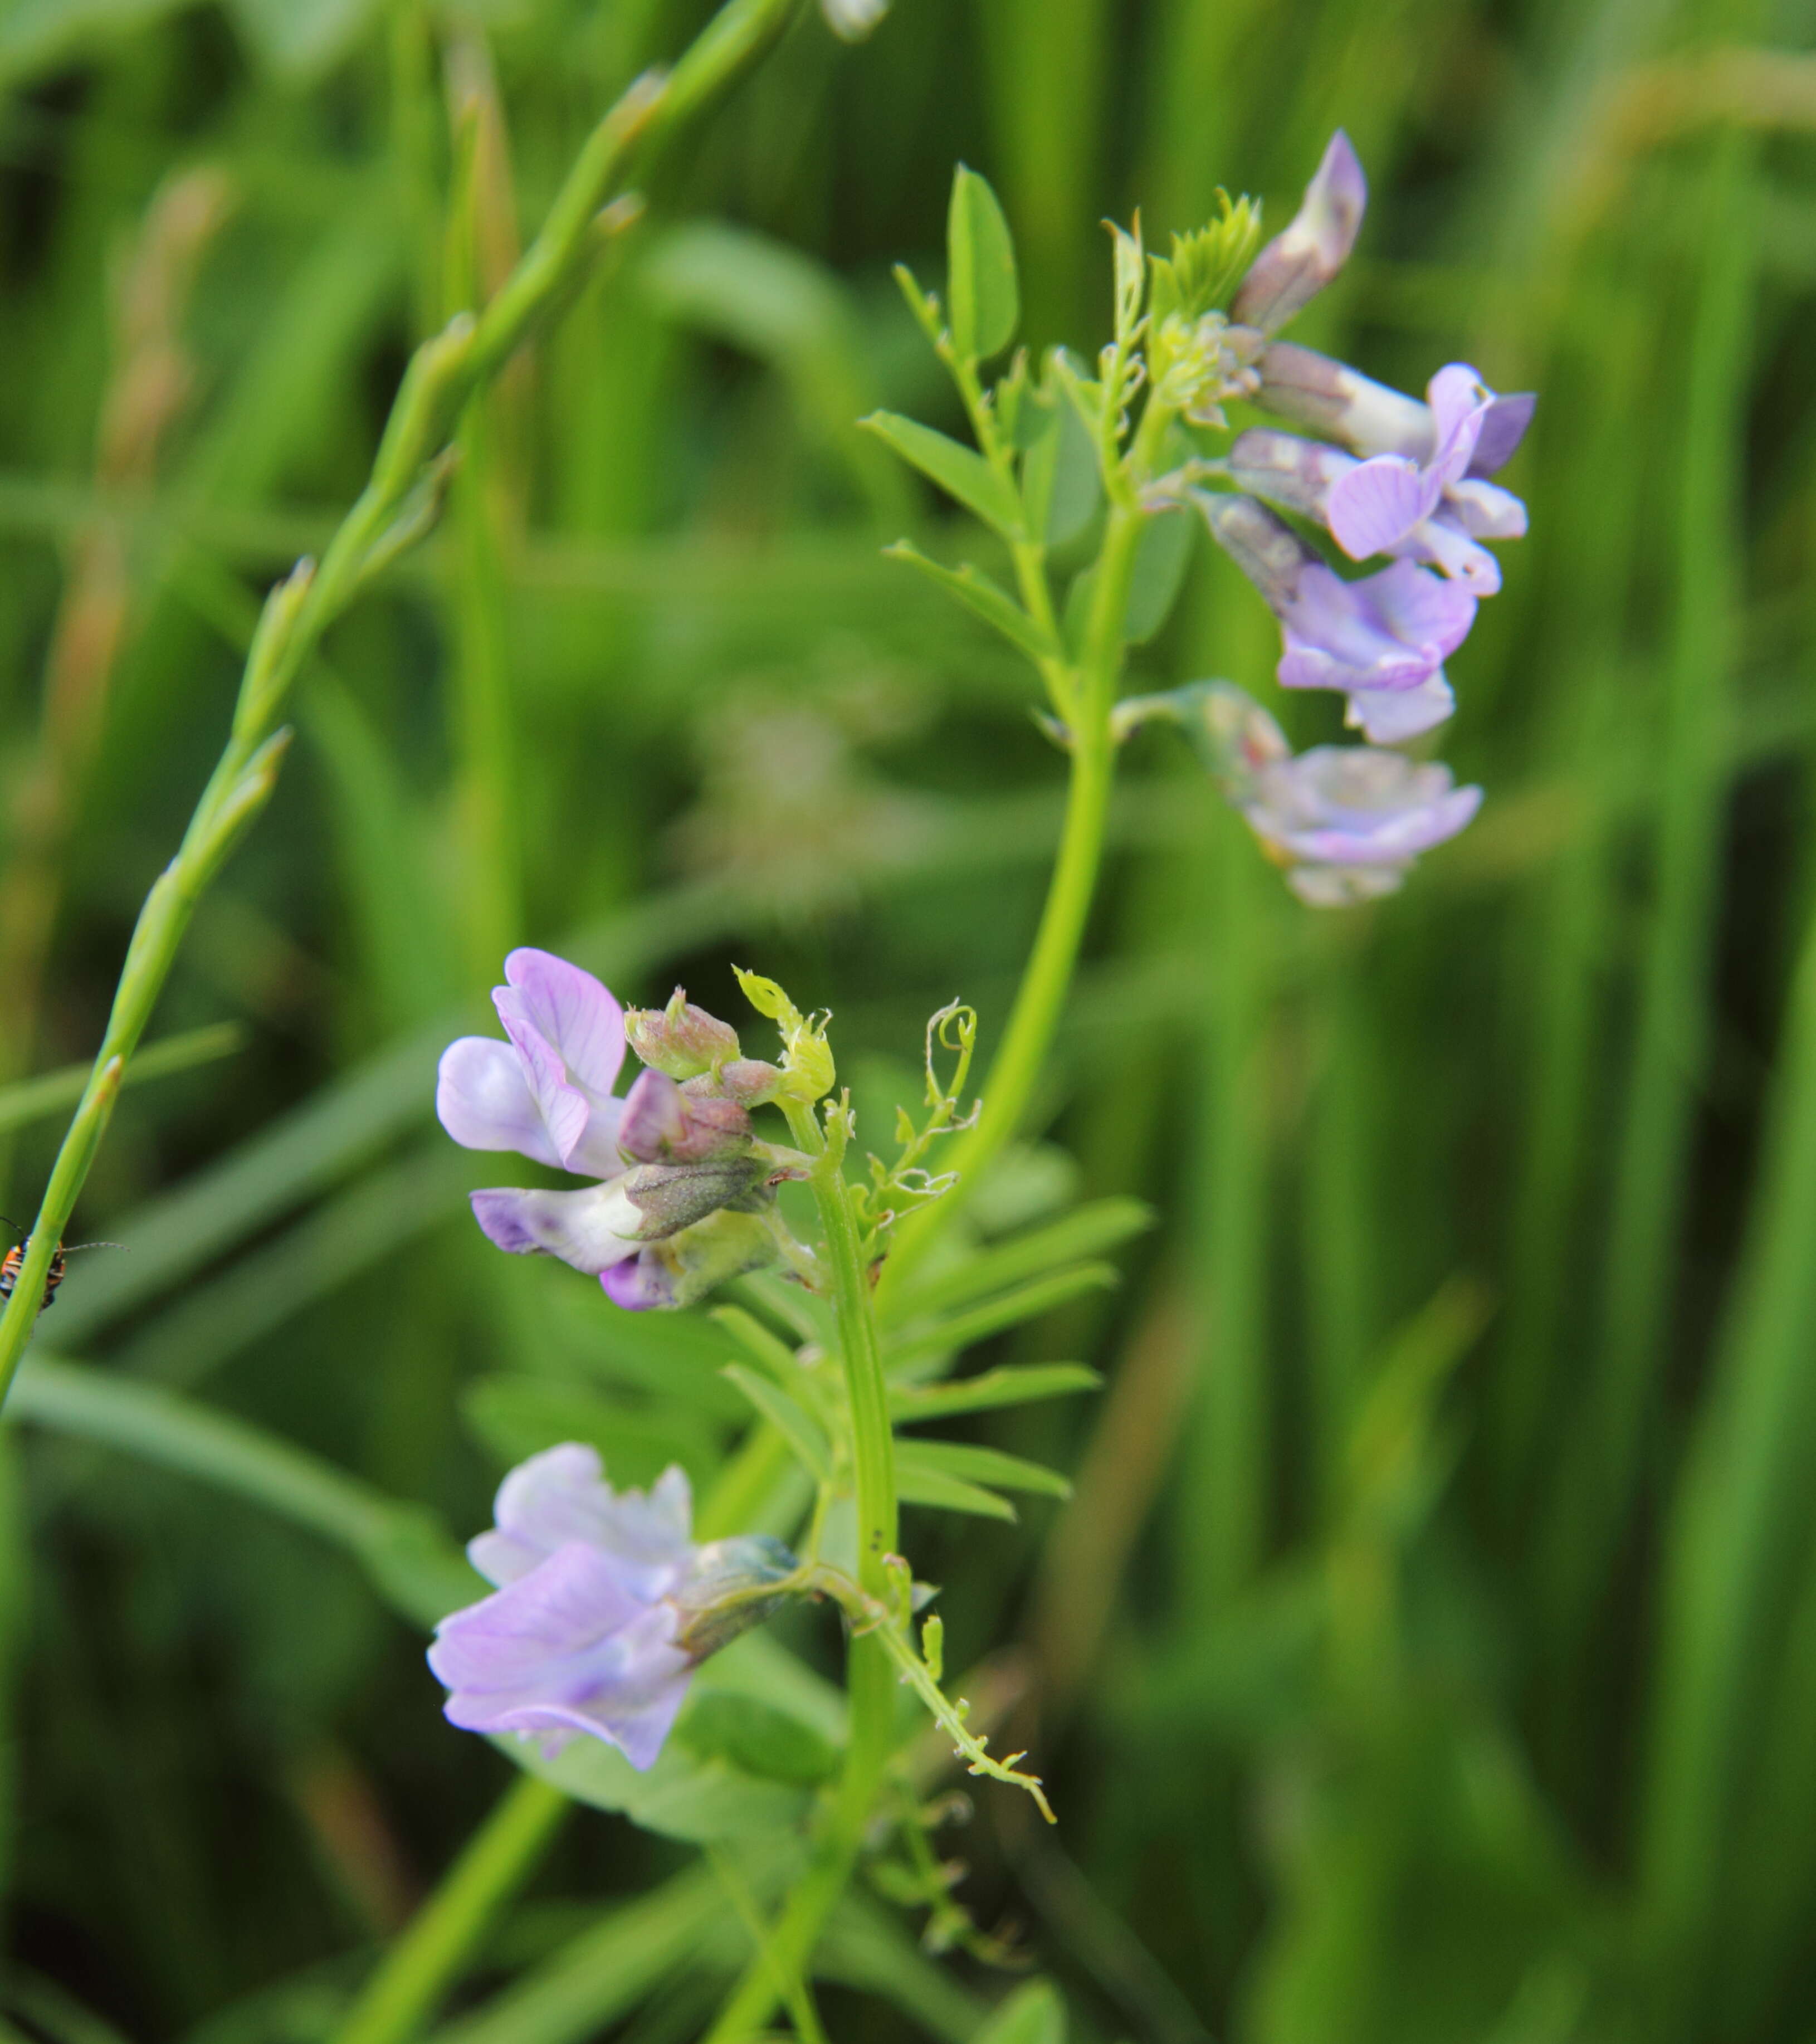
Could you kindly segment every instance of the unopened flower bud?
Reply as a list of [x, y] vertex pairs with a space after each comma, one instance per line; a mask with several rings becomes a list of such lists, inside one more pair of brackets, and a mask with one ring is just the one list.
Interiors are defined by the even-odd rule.
[[1340, 130], [1331, 140], [1292, 221], [1261, 251], [1238, 293], [1231, 311], [1234, 320], [1273, 333], [1286, 324], [1308, 300], [1331, 281], [1346, 262], [1360, 228], [1366, 202], [1366, 181], [1350, 140]]
[[689, 1163], [711, 1162], [748, 1153], [751, 1133], [749, 1115], [734, 1101], [685, 1093], [674, 1080], [652, 1068], [640, 1074], [626, 1096], [618, 1129], [619, 1146], [626, 1158], [647, 1164], [666, 1161]]
[[627, 1035], [632, 1049], [646, 1065], [676, 1081], [696, 1077], [739, 1055], [738, 1034], [731, 1027], [687, 1000], [684, 989], [678, 987], [666, 1008], [659, 1011], [629, 1010], [625, 1017]]
[[720, 1208], [745, 1199], [759, 1189], [770, 1168], [764, 1161], [747, 1155], [699, 1163], [649, 1163], [635, 1166], [619, 1182], [624, 1196], [640, 1216], [635, 1238], [642, 1243], [658, 1240], [696, 1224]]
[[688, 1575], [667, 1599], [680, 1616], [674, 1643], [694, 1662], [702, 1661], [772, 1615], [790, 1594], [782, 1585], [798, 1572], [797, 1558], [779, 1540], [762, 1534], [731, 1537], [698, 1548]]
[[711, 1085], [714, 1096], [748, 1108], [775, 1100], [782, 1088], [784, 1074], [777, 1066], [760, 1060], [735, 1058], [721, 1066], [711, 1078], [689, 1082], [689, 1092]]

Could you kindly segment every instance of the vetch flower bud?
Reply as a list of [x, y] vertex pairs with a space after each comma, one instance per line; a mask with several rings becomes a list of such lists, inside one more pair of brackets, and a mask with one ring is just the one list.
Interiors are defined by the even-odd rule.
[[639, 1220], [634, 1241], [639, 1244], [670, 1235], [701, 1220], [720, 1208], [745, 1200], [760, 1189], [771, 1168], [763, 1159], [747, 1155], [693, 1164], [650, 1163], [634, 1166], [619, 1183], [623, 1198], [635, 1209]]
[[619, 1148], [627, 1158], [642, 1162], [702, 1162], [748, 1154], [751, 1128], [748, 1114], [734, 1101], [687, 1093], [670, 1077], [651, 1069], [640, 1074], [625, 1097], [619, 1127]]
[[1340, 130], [1334, 135], [1307, 190], [1299, 210], [1285, 230], [1263, 248], [1239, 288], [1231, 311], [1234, 320], [1272, 333], [1283, 326], [1341, 271], [1354, 244], [1365, 209], [1368, 186], [1361, 167], [1347, 136]]
[[678, 1082], [703, 1074], [740, 1055], [739, 1036], [731, 1027], [687, 1000], [684, 989], [678, 986], [666, 1008], [659, 1011], [630, 1010], [625, 1016], [625, 1028], [631, 1047], [644, 1064]]

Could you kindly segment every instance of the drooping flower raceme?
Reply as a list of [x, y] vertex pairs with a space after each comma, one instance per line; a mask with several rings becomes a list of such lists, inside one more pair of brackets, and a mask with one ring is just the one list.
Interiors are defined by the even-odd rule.
[[[509, 1040], [469, 1037], [453, 1043], [440, 1059], [436, 1111], [447, 1132], [466, 1148], [511, 1151], [593, 1181], [579, 1190], [484, 1189], [470, 1195], [474, 1217], [493, 1243], [511, 1254], [550, 1254], [601, 1280], [609, 1297], [631, 1308], [675, 1304], [679, 1295], [670, 1278], [648, 1257], [648, 1245], [661, 1244], [730, 1208], [746, 1211], [764, 1202], [768, 1167], [754, 1150], [747, 1111], [735, 1100], [688, 1093], [662, 1071], [644, 1070], [621, 1101], [612, 1094], [626, 1051], [625, 1014], [595, 977], [545, 951], [520, 948], [506, 959], [506, 982], [493, 997]], [[712, 1264], [720, 1277], [748, 1265], [761, 1254], [760, 1235], [743, 1231], [732, 1265]]]
[[1396, 891], [1419, 854], [1457, 835], [1476, 815], [1483, 796], [1480, 787], [1457, 788], [1447, 766], [1414, 762], [1399, 752], [1373, 746], [1315, 747], [1296, 756], [1276, 721], [1233, 684], [1218, 683], [1204, 689], [1200, 701], [1206, 736], [1231, 798], [1302, 899], [1317, 907], [1340, 905]]
[[[1223, 459], [1191, 463], [1156, 490], [1156, 503], [1196, 501], [1216, 540], [1264, 596], [1282, 627], [1277, 679], [1285, 688], [1337, 690], [1366, 745], [1314, 748], [1296, 759], [1277, 725], [1238, 690], [1201, 684], [1124, 706], [1124, 728], [1154, 715], [1176, 716], [1196, 731], [1231, 797], [1304, 900], [1329, 906], [1396, 889], [1418, 854], [1463, 829], [1480, 804], [1480, 790], [1455, 787], [1448, 769], [1383, 751], [1434, 729], [1456, 708], [1445, 665], [1471, 630], [1478, 601], [1498, 591], [1501, 571], [1484, 542], [1520, 537], [1526, 528], [1522, 502], [1491, 479], [1515, 452], [1534, 412], [1532, 395], [1499, 396], [1465, 363], [1439, 369], [1422, 402], [1278, 334], [1339, 273], [1357, 243], [1366, 204], [1366, 180], [1346, 137], [1334, 136], [1289, 226], [1260, 250], [1237, 290], [1216, 343], [1241, 372], [1225, 371], [1219, 386], [1318, 436], [1261, 425], [1239, 432]], [[1329, 536], [1331, 559], [1269, 505]], [[1360, 577], [1342, 572], [1343, 559], [1388, 563]]]
[[640, 1770], [653, 1765], [673, 1725], [697, 1663], [776, 1609], [797, 1562], [785, 1546], [767, 1536], [748, 1535], [702, 1546], [692, 1542], [690, 1488], [681, 1470], [670, 1466], [649, 1493], [613, 1491], [592, 1447], [568, 1443], [533, 1457], [506, 1476], [496, 1496], [494, 1529], [469, 1543], [468, 1557], [495, 1593], [441, 1621], [428, 1660], [449, 1693], [443, 1708], [451, 1723], [476, 1732], [533, 1735], [551, 1754], [580, 1734], [615, 1745]]

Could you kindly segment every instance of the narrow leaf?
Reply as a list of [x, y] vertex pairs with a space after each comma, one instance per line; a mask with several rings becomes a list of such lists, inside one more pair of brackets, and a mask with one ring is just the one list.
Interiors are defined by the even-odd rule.
[[887, 1343], [890, 1362], [899, 1363], [947, 1350], [957, 1352], [990, 1335], [1032, 1318], [1091, 1291], [1107, 1288], [1118, 1282], [1118, 1272], [1108, 1264], [1089, 1263], [1065, 1270], [988, 1301], [969, 1311]]
[[860, 422], [948, 494], [1007, 539], [1020, 536], [1020, 506], [1015, 491], [980, 455], [932, 428], [898, 414], [877, 411]]
[[1111, 1197], [1084, 1204], [1048, 1224], [1012, 1237], [928, 1278], [914, 1279], [901, 1297], [897, 1313], [904, 1319], [958, 1306], [1083, 1258], [1097, 1256], [1154, 1225], [1154, 1211], [1142, 1201], [1130, 1197]]
[[907, 1424], [955, 1414], [1008, 1407], [1094, 1389], [1103, 1381], [1098, 1372], [1081, 1363], [1006, 1366], [961, 1381], [925, 1386], [892, 1386], [889, 1406], [893, 1420]]
[[1152, 638], [1165, 622], [1178, 594], [1191, 555], [1197, 522], [1188, 512], [1170, 510], [1149, 519], [1140, 535], [1132, 574], [1123, 635], [1129, 642], [1140, 644]]
[[992, 626], [1030, 659], [1038, 663], [1062, 656], [1062, 651], [999, 584], [968, 563], [954, 571], [931, 560], [904, 540], [884, 550], [887, 556], [912, 563], [957, 600]]
[[898, 1444], [898, 1460], [921, 1470], [931, 1470], [967, 1481], [1062, 1498], [1070, 1496], [1072, 1485], [1062, 1473], [1027, 1459], [983, 1446], [944, 1441], [916, 1439]]
[[1013, 1523], [1018, 1516], [1010, 1502], [991, 1492], [916, 1458], [912, 1443], [898, 1445], [896, 1471], [898, 1494], [902, 1502], [920, 1504]]
[[831, 1447], [818, 1422], [793, 1398], [768, 1378], [739, 1363], [726, 1365], [722, 1373], [747, 1398], [752, 1405], [782, 1432], [808, 1470], [819, 1481], [828, 1481], [831, 1472]]

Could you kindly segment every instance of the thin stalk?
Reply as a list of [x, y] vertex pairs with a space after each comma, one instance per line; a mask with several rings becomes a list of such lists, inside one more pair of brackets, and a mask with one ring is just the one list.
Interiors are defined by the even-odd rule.
[[946, 1198], [910, 1216], [899, 1226], [877, 1290], [885, 1307], [1023, 1124], [1055, 1035], [1081, 948], [1101, 864], [1116, 751], [1110, 724], [1122, 668], [1122, 632], [1143, 514], [1134, 504], [1115, 503], [1108, 515], [1077, 691], [1067, 798], [1058, 855], [1035, 939], [1002, 1042], [989, 1072], [977, 1120], [954, 1147], [946, 1162], [958, 1179]]
[[[827, 1917], [850, 1881], [893, 1748], [896, 1682], [885, 1641], [873, 1632], [859, 1632], [850, 1640], [848, 1674], [849, 1740], [837, 1796], [808, 1869], [789, 1898], [762, 1954], [746, 1972], [707, 2035], [706, 2044], [734, 2044], [767, 2024], [778, 2000], [777, 1979], [807, 1978], [812, 1956]], [[828, 1143], [811, 1108], [790, 1104], [785, 1110], [795, 1146], [817, 1160], [812, 1186], [825, 1241], [852, 1416], [861, 1589], [868, 1599], [886, 1606], [893, 1593], [886, 1561], [895, 1551], [898, 1532], [893, 1434], [860, 1233], [840, 1166], [841, 1143]]]
[[570, 1805], [562, 1792], [528, 1773], [520, 1776], [467, 1843], [451, 1869], [397, 1939], [332, 2038], [332, 2044], [403, 2044], [415, 2034], [462, 1971], [473, 1946], [499, 1911], [532, 1871]]
[[478, 320], [460, 317], [417, 350], [401, 382], [366, 487], [338, 528], [317, 569], [306, 561], [271, 593], [247, 661], [230, 736], [176, 855], [148, 893], [130, 943], [94, 1071], [51, 1176], [13, 1293], [0, 1321], [0, 1400], [4, 1400], [34, 1327], [48, 1266], [79, 1197], [125, 1071], [160, 995], [198, 899], [271, 795], [288, 736], [275, 728], [287, 692], [328, 628], [364, 584], [433, 524], [447, 471], [442, 456], [468, 398], [494, 376], [535, 327], [567, 301], [602, 248], [636, 217], [633, 207], [606, 205], [644, 148], [662, 140], [756, 61], [785, 25], [798, 0], [728, 0], [666, 80], [649, 77], [635, 83], [593, 131], [557, 197], [540, 233]]

